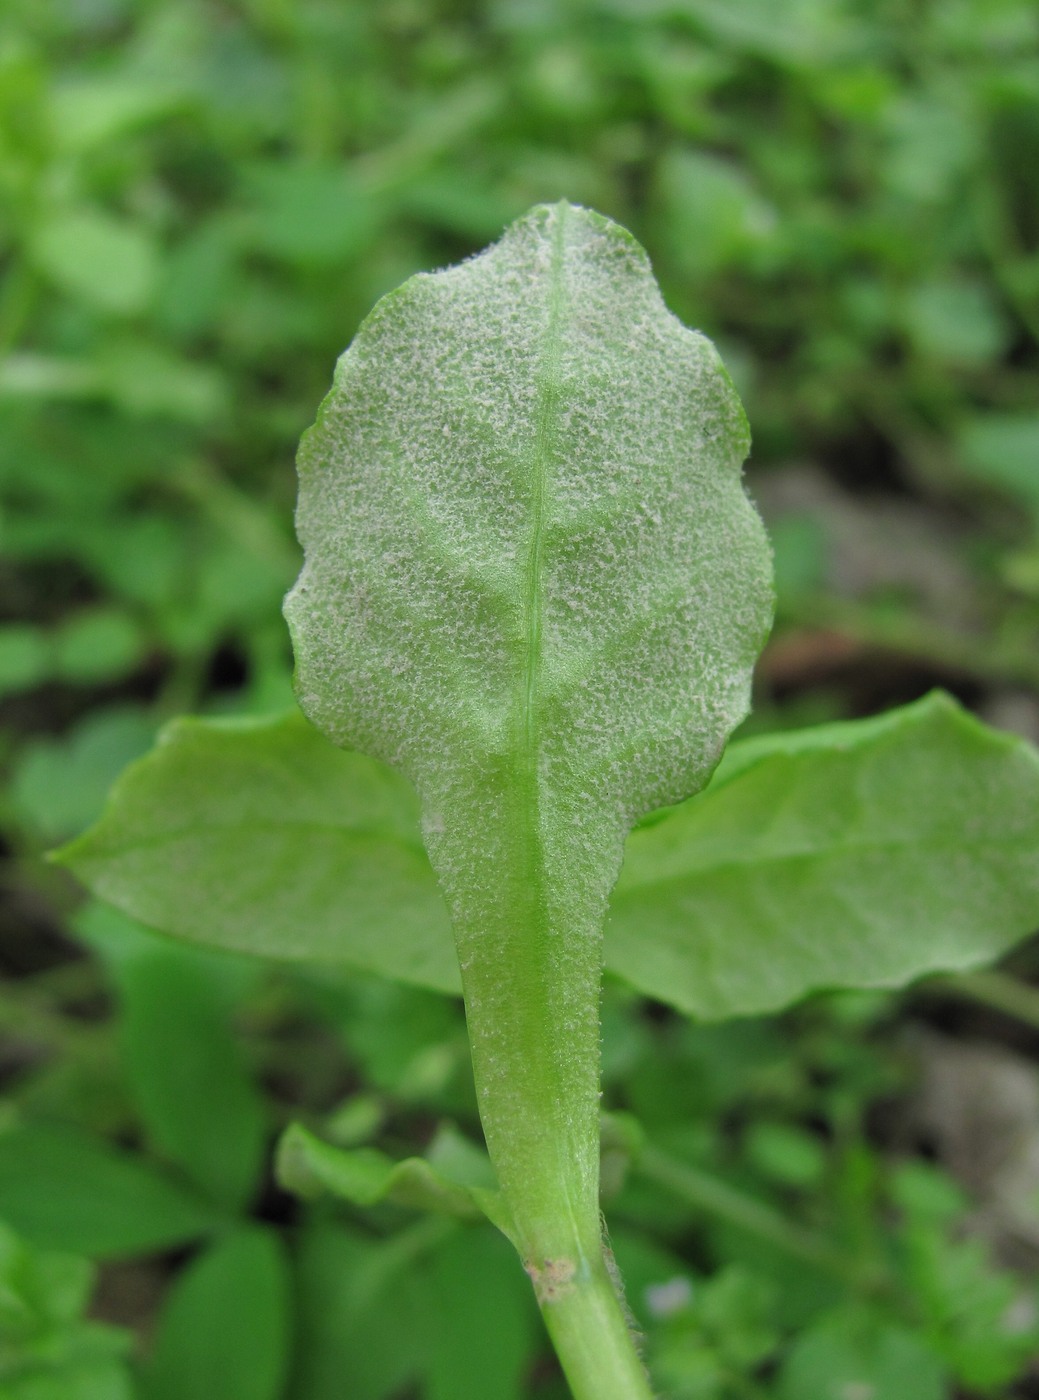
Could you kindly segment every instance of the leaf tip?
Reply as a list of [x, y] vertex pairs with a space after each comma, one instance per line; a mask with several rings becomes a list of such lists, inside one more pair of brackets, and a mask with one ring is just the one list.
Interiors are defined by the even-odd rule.
[[276, 1145], [273, 1166], [274, 1177], [280, 1186], [295, 1195], [312, 1197], [321, 1194], [321, 1187], [307, 1169], [308, 1133], [299, 1123], [292, 1123], [282, 1134]]

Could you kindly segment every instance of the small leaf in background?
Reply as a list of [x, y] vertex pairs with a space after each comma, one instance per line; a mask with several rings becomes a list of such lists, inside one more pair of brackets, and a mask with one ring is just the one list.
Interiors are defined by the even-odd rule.
[[662, 237], [667, 240], [670, 255], [686, 275], [702, 280], [723, 268], [743, 260], [754, 248], [763, 244], [774, 231], [778, 215], [755, 190], [747, 173], [736, 164], [717, 156], [677, 147], [664, 156], [658, 170], [658, 196], [661, 206]]
[[47, 844], [67, 838], [99, 815], [110, 786], [126, 765], [146, 751], [154, 740], [156, 724], [146, 712], [130, 705], [89, 711], [84, 719], [67, 735], [60, 738], [39, 738], [26, 743], [19, 753], [12, 773], [10, 796], [15, 811], [30, 831]]
[[204, 568], [200, 572], [194, 607], [214, 630], [249, 624], [254, 628], [270, 621], [289, 581], [295, 560], [286, 549], [275, 555], [273, 551], [228, 540], [214, 540], [204, 557]]
[[241, 1047], [233, 1033], [232, 1016], [244, 982], [253, 980], [258, 964], [233, 965], [231, 958], [182, 947], [134, 925], [117, 912], [95, 905], [79, 915], [77, 928], [109, 963], [119, 995], [119, 1034], [123, 1061], [138, 1109], [154, 1145], [214, 1202], [232, 1211], [245, 1207], [256, 1190], [265, 1155], [265, 1110], [260, 1094], [244, 1063]]
[[1039, 414], [1013, 414], [992, 412], [969, 419], [960, 429], [958, 440], [960, 457], [966, 470], [979, 480], [1006, 491], [1028, 506], [1039, 521]]
[[650, 1354], [652, 1372], [666, 1394], [725, 1396], [729, 1377], [751, 1375], [776, 1352], [781, 1333], [776, 1320], [775, 1288], [767, 1281], [739, 1265], [730, 1265], [707, 1279], [690, 1280], [684, 1270], [644, 1292], [644, 1302], [652, 1324]]
[[183, 1245], [211, 1231], [217, 1222], [216, 1214], [188, 1189], [141, 1159], [70, 1128], [40, 1125], [8, 1128], [0, 1134], [0, 1216], [32, 1243], [46, 1249], [63, 1249], [98, 1258], [115, 1258]]
[[22, 1377], [11, 1381], [3, 1393], [3, 1400], [137, 1400], [137, 1393], [129, 1369], [122, 1364], [103, 1361], [86, 1361], [71, 1364], [52, 1375]]
[[[720, 46], [781, 63], [823, 65], [838, 59], [849, 41], [849, 18], [843, 0], [817, 0], [807, 5], [801, 0], [748, 0], [736, 7], [719, 0], [685, 0], [683, 12], [693, 17]], [[650, 0], [655, 9], [658, 4], [665, 13], [671, 13], [671, 6]]]
[[883, 178], [894, 192], [914, 205], [939, 204], [952, 198], [959, 179], [976, 159], [981, 132], [971, 124], [962, 106], [948, 96], [919, 91], [901, 95], [890, 102], [882, 114], [889, 149]]
[[931, 1352], [909, 1329], [888, 1324], [863, 1309], [826, 1315], [795, 1339], [781, 1370], [776, 1400], [859, 1400], [947, 1400], [948, 1392], [945, 1370]]
[[233, 289], [236, 253], [232, 229], [227, 220], [215, 220], [196, 227], [184, 240], [171, 250], [166, 260], [157, 298], [156, 318], [161, 328], [177, 338], [186, 338], [208, 330], [216, 323]]
[[121, 679], [131, 672], [143, 659], [146, 643], [139, 627], [128, 613], [115, 607], [90, 609], [70, 616], [53, 635], [55, 678], [77, 684], [93, 684]]
[[613, 900], [607, 934], [607, 965], [645, 993], [704, 1019], [755, 1014], [782, 1006], [814, 989], [839, 986], [895, 986], [937, 969], [960, 970], [993, 959], [1034, 928], [1039, 916], [1039, 754], [1023, 740], [987, 728], [938, 692], [885, 716], [744, 741], [733, 746], [706, 792], [633, 833]]
[[67, 357], [23, 352], [9, 354], [0, 361], [0, 396], [6, 398], [36, 400], [73, 400], [96, 397], [100, 391], [100, 381], [94, 363]]
[[63, 150], [78, 153], [111, 141], [184, 105], [186, 95], [172, 85], [119, 75], [79, 75], [55, 85], [51, 93], [51, 117], [54, 139]]
[[801, 595], [821, 592], [825, 585], [830, 548], [825, 528], [814, 515], [792, 513], [782, 516], [770, 524], [770, 534], [773, 550], [777, 595], [780, 607], [793, 603]]
[[[153, 1349], [142, 1375], [141, 1400], [269, 1400], [282, 1400], [288, 1373], [293, 1327], [288, 1266], [280, 1239], [270, 1230], [252, 1227], [238, 1230], [214, 1244], [190, 1263], [173, 1284], [159, 1316]], [[349, 1376], [341, 1377], [348, 1394]]]
[[520, 215], [528, 200], [503, 191], [492, 181], [483, 182], [476, 177], [471, 169], [462, 170], [442, 166], [426, 175], [412, 180], [403, 195], [409, 214], [425, 219], [434, 225], [471, 239], [475, 243], [484, 243], [498, 235], [502, 227]]
[[34, 687], [47, 678], [52, 663], [47, 634], [44, 629], [26, 624], [8, 624], [0, 627], [0, 697]]
[[[438, 1102], [459, 1075], [466, 1081], [463, 1092], [471, 1094], [465, 1022], [457, 1007], [426, 989], [392, 983], [382, 978], [348, 978], [316, 967], [306, 977], [307, 986], [321, 1012], [342, 1039], [354, 1061], [361, 1067], [366, 1081], [396, 1102]], [[470, 1096], [464, 1102], [465, 1112], [473, 1106]], [[457, 1108], [444, 1103], [446, 1111], [457, 1112]]]
[[950, 280], [924, 282], [912, 289], [905, 299], [904, 312], [906, 328], [915, 348], [923, 354], [939, 360], [963, 364], [982, 364], [997, 358], [1005, 350], [1009, 332], [1005, 319], [985, 286], [979, 282]]
[[466, 1187], [492, 1190], [496, 1185], [492, 1166], [484, 1148], [478, 1146], [449, 1123], [443, 1123], [437, 1130], [426, 1152], [426, 1157], [432, 1167], [444, 1177]]
[[[162, 613], [168, 609], [189, 570], [192, 543], [175, 521], [153, 514], [140, 515], [128, 512], [106, 512], [103, 530], [82, 532], [81, 546], [92, 570], [116, 596]], [[111, 531], [118, 534], [119, 550], [112, 550]]]
[[969, 1201], [961, 1188], [947, 1175], [929, 1163], [911, 1160], [900, 1163], [891, 1173], [889, 1188], [892, 1201], [915, 1225], [932, 1226], [951, 1223], [969, 1213]]
[[1013, 1274], [998, 1267], [990, 1241], [972, 1231], [970, 1216], [973, 1203], [933, 1166], [911, 1162], [903, 1164], [891, 1179], [892, 1196], [904, 1216], [901, 1246], [907, 1284], [934, 1352], [967, 1389], [988, 1395], [1008, 1385], [1039, 1353], [1039, 1293], [1034, 1276]]
[[126, 1358], [134, 1341], [130, 1333], [82, 1318], [93, 1291], [95, 1274], [90, 1262], [77, 1256], [34, 1249], [0, 1223], [0, 1392], [5, 1400], [131, 1400], [133, 1389]]
[[349, 1378], [349, 1400], [382, 1400], [403, 1393], [427, 1368], [436, 1303], [426, 1271], [416, 1266], [456, 1227], [450, 1222], [428, 1218], [388, 1238], [379, 1238], [326, 1221], [315, 1222], [302, 1234], [297, 1259], [296, 1289], [298, 1326], [291, 1400], [343, 1400], [344, 1381]]
[[820, 1186], [826, 1171], [826, 1151], [818, 1136], [788, 1124], [761, 1121], [750, 1125], [744, 1139], [744, 1149], [750, 1162], [765, 1178], [782, 1186], [811, 1190]]
[[276, 720], [182, 721], [168, 728], [158, 749], [119, 781], [102, 821], [59, 856], [101, 897], [147, 925], [195, 941], [271, 957], [334, 960], [445, 991], [458, 989], [458, 974], [444, 905], [420, 842], [415, 797], [404, 780], [373, 759], [336, 750], [296, 713]]
[[531, 1291], [506, 1241], [492, 1232], [476, 1229], [456, 1230], [432, 1255], [428, 1264], [435, 1305], [424, 1400], [523, 1400], [529, 1392], [523, 1380], [540, 1332]]
[[325, 165], [281, 163], [257, 166], [246, 173], [246, 188], [251, 198], [249, 212], [241, 216], [239, 236], [252, 250], [304, 266], [328, 267], [348, 263], [371, 242], [377, 228], [377, 213], [371, 197], [341, 164]]
[[81, 1313], [88, 1302], [94, 1281], [94, 1270], [89, 1261], [76, 1256], [34, 1250], [5, 1225], [0, 1223], [0, 1327], [5, 1339], [30, 1337], [42, 1325], [71, 1321]]
[[95, 361], [99, 388], [127, 417], [159, 417], [198, 427], [210, 427], [225, 416], [229, 402], [228, 384], [218, 366], [190, 360], [158, 344], [143, 340], [122, 339], [111, 342], [100, 351]]
[[140, 226], [95, 207], [84, 206], [49, 210], [32, 233], [31, 252], [38, 269], [66, 294], [108, 314], [130, 316], [143, 310], [152, 296], [158, 270], [158, 250], [151, 236]]

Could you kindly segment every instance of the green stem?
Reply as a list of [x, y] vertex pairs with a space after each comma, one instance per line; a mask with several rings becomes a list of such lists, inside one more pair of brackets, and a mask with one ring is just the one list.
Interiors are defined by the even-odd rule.
[[856, 1286], [861, 1282], [842, 1254], [811, 1232], [791, 1223], [777, 1211], [712, 1176], [651, 1147], [645, 1147], [638, 1156], [637, 1167], [643, 1176], [695, 1207], [756, 1235], [787, 1253], [839, 1279], [847, 1285]]
[[651, 1400], [652, 1391], [611, 1279], [600, 1253], [596, 1260], [581, 1261], [573, 1277], [556, 1276], [534, 1280], [545, 1322], [575, 1400]]
[[999, 971], [988, 969], [965, 973], [939, 976], [925, 984], [925, 990], [934, 990], [972, 1000], [1014, 1018], [1031, 1027], [1039, 1029], [1039, 989]]
[[[512, 698], [506, 718], [507, 737], [470, 756], [467, 783], [424, 795], [427, 845], [450, 907], [461, 971], [481, 1121], [509, 1219], [508, 1232], [521, 1257], [576, 1400], [648, 1400], [650, 1391], [603, 1255], [599, 1203], [599, 1003], [602, 969], [602, 928], [608, 892], [622, 854], [608, 815], [589, 810], [591, 799], [575, 777], [559, 778], [559, 755], [553, 750], [552, 687], [546, 673], [544, 612], [547, 574], [558, 560], [552, 533], [558, 511], [552, 492], [561, 457], [559, 423], [565, 396], [562, 329], [566, 306], [567, 210], [558, 210], [551, 244], [544, 332], [535, 380], [536, 398], [524, 544], [518, 555], [519, 608], [509, 627]], [[454, 827], [429, 815], [454, 809], [477, 815], [471, 826]]]
[[814, 594], [797, 600], [795, 621], [808, 626], [832, 627], [850, 634], [858, 641], [918, 658], [925, 657], [945, 667], [961, 671], [968, 675], [1039, 686], [1039, 665], [1034, 650], [1022, 645], [997, 643], [980, 649], [975, 639], [937, 630], [932, 624], [905, 617], [880, 617], [867, 606], [847, 599], [833, 599]]
[[[532, 1281], [542, 1314], [575, 1400], [650, 1400], [651, 1391], [604, 1257], [598, 1201], [598, 1082], [597, 979], [594, 969], [569, 968], [570, 984], [564, 992], [562, 971], [531, 936], [536, 926], [519, 919], [516, 958], [501, 958], [512, 970], [505, 989], [499, 974], [493, 987], [479, 959], [463, 957], [475, 1078], [485, 1134], [510, 1218], [508, 1232]], [[502, 890], [510, 913], [524, 908], [523, 892], [505, 880]], [[510, 945], [499, 927], [494, 946]]]
[[21, 336], [32, 310], [35, 291], [35, 280], [31, 270], [24, 259], [18, 258], [9, 269], [0, 300], [0, 356], [5, 355], [14, 348]]

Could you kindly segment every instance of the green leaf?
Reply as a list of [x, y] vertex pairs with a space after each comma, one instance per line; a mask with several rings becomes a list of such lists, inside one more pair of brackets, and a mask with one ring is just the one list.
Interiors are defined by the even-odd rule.
[[41, 628], [24, 624], [9, 624], [0, 627], [0, 697], [37, 685], [48, 677], [51, 661], [47, 635]]
[[129, 1332], [82, 1318], [94, 1287], [95, 1267], [79, 1256], [35, 1250], [0, 1223], [0, 1394], [4, 1400], [130, 1400], [133, 1390], [124, 1357], [131, 1349], [133, 1338]]
[[747, 0], [738, 6], [726, 5], [723, 0], [684, 0], [679, 8], [668, 0], [611, 0], [612, 5], [638, 14], [671, 17], [677, 13], [694, 21], [722, 50], [733, 49], [779, 63], [819, 68], [824, 72], [849, 42], [849, 33], [855, 32], [843, 0]]
[[58, 678], [72, 683], [91, 684], [121, 679], [139, 664], [145, 651], [146, 642], [131, 616], [123, 610], [109, 607], [90, 610], [73, 616], [56, 631], [53, 638], [55, 672]]
[[520, 1400], [528, 1394], [523, 1370], [529, 1365], [534, 1335], [532, 1294], [505, 1242], [490, 1231], [458, 1230], [431, 1257], [429, 1267], [439, 1311], [438, 1325], [431, 1332], [425, 1400]]
[[281, 1185], [299, 1195], [312, 1198], [326, 1190], [356, 1205], [367, 1207], [385, 1201], [410, 1208], [472, 1220], [486, 1216], [496, 1223], [501, 1216], [501, 1206], [492, 1190], [455, 1183], [422, 1158], [410, 1158], [396, 1162], [373, 1148], [343, 1150], [321, 1140], [298, 1123], [287, 1129], [279, 1144], [276, 1170]]
[[[1035, 756], [1025, 743], [985, 728], [938, 695], [885, 717], [737, 743], [705, 793], [634, 832], [612, 902], [605, 947], [607, 968], [662, 1001], [709, 1020], [773, 1009], [823, 986], [898, 985], [929, 970], [963, 968], [995, 958], [1038, 920], [1033, 856], [1039, 833], [1029, 831], [1028, 796], [1037, 781]], [[407, 784], [391, 771], [329, 746], [296, 715], [270, 721], [189, 721], [173, 726], [158, 749], [121, 779], [106, 817], [61, 856], [95, 891], [145, 921], [188, 938], [283, 957], [343, 961], [441, 990], [455, 990], [447, 917], [430, 867], [417, 847], [417, 824]], [[856, 902], [845, 908], [835, 883], [855, 878]], [[318, 880], [307, 857], [324, 850], [330, 873]], [[268, 880], [269, 871], [290, 872], [276, 900]], [[256, 823], [259, 811], [281, 816], [281, 828]], [[399, 842], [414, 855], [401, 882]], [[364, 862], [356, 858], [357, 831], [368, 832]], [[971, 812], [971, 828], [956, 823], [956, 810]], [[942, 846], [936, 824], [944, 815], [949, 836]], [[746, 957], [746, 939], [769, 955]], [[289, 803], [287, 773], [301, 780]], [[376, 880], [385, 880], [381, 900], [368, 893]]]
[[595, 214], [564, 204], [532, 210], [481, 256], [441, 273], [417, 276], [379, 303], [339, 363], [333, 389], [301, 447], [298, 527], [305, 567], [287, 603], [302, 708], [329, 737], [398, 765], [420, 790], [425, 842], [450, 908], [464, 982], [482, 1122], [505, 1196], [547, 1220], [569, 1196], [571, 1216], [598, 1237], [598, 993], [603, 915], [629, 826], [642, 814], [701, 788], [748, 703], [750, 670], [771, 621], [770, 559], [761, 524], [741, 488], [740, 467], [749, 442], [741, 406], [712, 346], [667, 312], [643, 252], [627, 233]]
[[180, 720], [165, 731], [159, 747], [120, 779], [101, 822], [58, 855], [98, 895], [145, 924], [193, 941], [273, 957], [337, 961], [443, 991], [457, 992], [459, 981], [446, 912], [419, 838], [416, 799], [405, 781], [372, 759], [334, 749], [296, 713], [274, 720]]
[[195, 362], [144, 339], [130, 338], [111, 342], [98, 354], [96, 364], [100, 391], [127, 417], [167, 418], [193, 426], [207, 426], [224, 415], [228, 405], [228, 387], [219, 367]]
[[631, 835], [623, 872], [611, 905], [607, 964], [639, 989], [700, 1018], [715, 1019], [774, 1010], [816, 988], [898, 986], [931, 971], [964, 969], [995, 958], [1039, 923], [1039, 755], [1024, 741], [988, 729], [938, 692], [919, 702], [875, 719], [826, 726], [734, 744], [708, 791]]
[[995, 300], [983, 283], [956, 279], [937, 279], [924, 282], [912, 289], [904, 303], [905, 320], [908, 333], [918, 351], [942, 361], [967, 365], [982, 364], [999, 356], [1005, 348], [1008, 337], [1008, 328]]
[[432, 1243], [439, 1242], [443, 1228], [452, 1229], [451, 1222], [424, 1218], [410, 1228], [383, 1239], [351, 1231], [325, 1219], [303, 1232], [298, 1256], [297, 1279], [299, 1333], [293, 1377], [292, 1400], [343, 1400], [344, 1378], [349, 1378], [349, 1400], [379, 1400], [405, 1393], [427, 1364], [431, 1329], [440, 1310], [439, 1300], [433, 1298], [424, 1270], [415, 1267]]
[[0, 398], [51, 399], [77, 399], [94, 397], [99, 391], [99, 376], [94, 365], [83, 360], [62, 356], [37, 354], [30, 352], [16, 352], [8, 355], [0, 363]]
[[63, 291], [104, 313], [130, 316], [144, 309], [152, 293], [157, 273], [158, 253], [152, 238], [138, 225], [113, 216], [103, 209], [86, 206], [51, 210], [32, 232], [31, 253], [39, 269]]
[[218, 956], [169, 943], [123, 920], [119, 914], [96, 905], [78, 918], [77, 931], [87, 935], [109, 961], [119, 993], [121, 1058], [152, 1142], [214, 1201], [232, 1211], [245, 1207], [257, 1186], [265, 1155], [265, 1115], [262, 1099], [246, 1067], [232, 1026], [237, 978]]
[[154, 1348], [143, 1377], [142, 1400], [277, 1400], [284, 1395], [291, 1340], [290, 1287], [287, 1265], [279, 1238], [270, 1230], [252, 1227], [238, 1230], [195, 1260], [175, 1281], [159, 1319]]
[[8, 1383], [0, 1393], [2, 1400], [136, 1400], [136, 1392], [126, 1364], [107, 1360], [72, 1361], [67, 1365], [46, 1373], [21, 1376]]
[[[549, 765], [563, 768], [546, 786], [554, 804], [619, 809], [628, 820], [702, 784], [747, 702], [750, 667], [769, 625], [771, 602], [769, 554], [760, 522], [741, 489], [739, 467], [748, 442], [745, 418], [713, 347], [666, 312], [642, 251], [628, 234], [599, 216], [563, 204], [534, 210], [483, 255], [445, 273], [418, 275], [381, 302], [339, 363], [335, 384], [301, 449], [298, 527], [308, 560], [286, 607], [295, 638], [302, 705], [339, 744], [373, 751], [413, 775], [427, 799], [522, 743], [529, 723]], [[427, 839], [439, 851], [446, 812], [426, 812]]]
[[802, 1400], [809, 1395], [815, 1400], [847, 1400], [851, 1396], [869, 1396], [871, 1400], [943, 1400], [948, 1394], [944, 1370], [930, 1351], [907, 1329], [890, 1325], [864, 1310], [853, 1309], [826, 1315], [795, 1341], [783, 1365], [777, 1391], [778, 1400]]
[[185, 97], [172, 86], [152, 79], [148, 81], [107, 74], [103, 76], [77, 76], [68, 78], [55, 87], [51, 95], [51, 118], [57, 143], [65, 150], [77, 153], [111, 142], [138, 127], [151, 122], [185, 103]]
[[674, 263], [686, 277], [701, 281], [740, 261], [774, 234], [777, 222], [776, 212], [755, 190], [744, 172], [732, 163], [715, 155], [678, 148], [666, 152], [659, 164], [657, 175], [657, 198], [661, 208], [659, 222], [663, 236], [669, 242]]
[[117, 1257], [181, 1245], [208, 1233], [217, 1222], [217, 1216], [189, 1192], [142, 1159], [114, 1150], [89, 1136], [67, 1128], [33, 1125], [9, 1130], [0, 1135], [0, 1216], [35, 1245], [102, 1257]]
[[240, 236], [248, 246], [268, 256], [304, 266], [340, 268], [370, 244], [378, 229], [378, 207], [356, 178], [338, 161], [329, 165], [289, 163], [283, 159], [265, 166], [257, 165], [246, 171], [246, 182], [253, 208], [241, 216]]
[[155, 736], [155, 723], [138, 707], [122, 706], [110, 708], [94, 708], [69, 734], [55, 738], [38, 738], [26, 744], [20, 753], [11, 778], [11, 800], [18, 817], [47, 842], [64, 839], [95, 818], [103, 806], [110, 785], [129, 762], [147, 750]]
[[1011, 493], [1039, 517], [1039, 413], [990, 413], [970, 418], [959, 432], [959, 446], [962, 462], [969, 472], [979, 479]]

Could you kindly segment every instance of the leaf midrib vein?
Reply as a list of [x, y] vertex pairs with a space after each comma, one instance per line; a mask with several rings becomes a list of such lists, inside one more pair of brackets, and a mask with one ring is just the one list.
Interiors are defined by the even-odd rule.
[[538, 387], [531, 480], [530, 533], [527, 556], [524, 618], [526, 637], [520, 704], [522, 757], [527, 814], [532, 817], [537, 813], [539, 730], [539, 695], [541, 683], [543, 630], [543, 583], [548, 466], [552, 450], [560, 349], [559, 326], [562, 308], [561, 279], [564, 251], [566, 209], [562, 204], [556, 207], [548, 276], [548, 322], [544, 343], [544, 364], [538, 370]]

